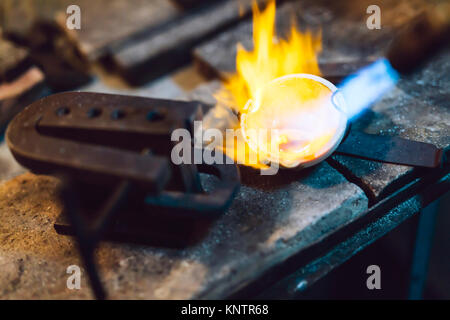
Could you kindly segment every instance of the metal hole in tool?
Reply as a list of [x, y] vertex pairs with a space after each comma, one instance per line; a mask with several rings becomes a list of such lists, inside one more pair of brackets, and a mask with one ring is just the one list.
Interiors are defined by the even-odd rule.
[[102, 114], [102, 110], [98, 108], [92, 108], [88, 110], [87, 114], [89, 118], [94, 118], [98, 117]]
[[56, 114], [59, 116], [64, 116], [69, 114], [70, 113], [70, 109], [67, 107], [61, 107], [56, 110]]
[[113, 120], [117, 120], [122, 119], [125, 117], [125, 112], [123, 110], [117, 109], [115, 110], [111, 113], [111, 117]]
[[147, 114], [146, 119], [151, 122], [158, 121], [162, 120], [164, 118], [164, 114], [161, 113], [161, 112], [154, 110], [147, 112]]

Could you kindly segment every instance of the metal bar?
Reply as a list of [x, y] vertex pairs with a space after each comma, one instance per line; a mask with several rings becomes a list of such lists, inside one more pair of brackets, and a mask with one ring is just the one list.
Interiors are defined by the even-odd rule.
[[121, 208], [123, 206], [131, 188], [131, 183], [128, 181], [123, 181], [116, 187], [111, 195], [107, 200], [98, 214], [95, 220], [91, 225], [90, 231], [92, 232], [92, 236], [94, 241], [99, 241], [108, 225], [112, 220], [114, 216]]
[[413, 166], [436, 168], [442, 164], [443, 154], [442, 150], [432, 144], [409, 140], [396, 137], [384, 136], [368, 134], [355, 130], [350, 130], [349, 134], [336, 150], [336, 153], [346, 155], [383, 162]]
[[106, 293], [101, 282], [95, 261], [94, 254], [96, 245], [89, 231], [87, 222], [85, 220], [80, 214], [80, 209], [77, 203], [75, 192], [72, 188], [69, 187], [70, 184], [68, 179], [62, 178], [63, 186], [61, 192], [62, 198], [64, 202], [64, 207], [71, 224], [73, 227], [76, 235], [76, 239], [81, 257], [88, 276], [93, 293], [98, 300], [102, 300], [106, 299]]
[[421, 211], [416, 237], [414, 252], [411, 270], [409, 294], [408, 298], [411, 300], [417, 300], [422, 299], [423, 290], [425, 285], [427, 275], [430, 253], [432, 247], [434, 230], [435, 230], [435, 224], [439, 206], [439, 200], [436, 200]]

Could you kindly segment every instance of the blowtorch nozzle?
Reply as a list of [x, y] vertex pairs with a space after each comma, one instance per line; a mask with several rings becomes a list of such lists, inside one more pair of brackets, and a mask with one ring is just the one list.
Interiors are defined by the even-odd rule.
[[[437, 5], [431, 9], [424, 11], [413, 19], [398, 35], [391, 44], [385, 57], [363, 68], [356, 73], [345, 78], [338, 86], [338, 93], [346, 100], [346, 109], [341, 111], [345, 113], [349, 120], [355, 119], [379, 99], [390, 89], [396, 84], [401, 74], [407, 74], [413, 71], [430, 58], [445, 44], [449, 34], [450, 28], [450, 5]], [[333, 99], [339, 97], [336, 93]], [[333, 104], [337, 105], [334, 99]]]

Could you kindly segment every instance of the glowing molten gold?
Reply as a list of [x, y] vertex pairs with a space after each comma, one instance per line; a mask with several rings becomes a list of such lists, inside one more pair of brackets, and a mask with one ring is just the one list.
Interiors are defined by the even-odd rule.
[[[241, 127], [244, 138], [252, 151], [258, 153], [261, 159], [266, 159], [280, 163], [283, 167], [294, 167], [302, 163], [311, 161], [323, 155], [333, 146], [335, 133], [342, 125], [342, 116], [331, 102], [332, 90], [321, 82], [323, 79], [306, 74], [297, 74], [279, 78], [269, 83], [263, 88], [255, 101], [250, 100], [245, 111], [241, 114]], [[253, 134], [261, 128], [265, 128], [269, 131], [265, 140]]]

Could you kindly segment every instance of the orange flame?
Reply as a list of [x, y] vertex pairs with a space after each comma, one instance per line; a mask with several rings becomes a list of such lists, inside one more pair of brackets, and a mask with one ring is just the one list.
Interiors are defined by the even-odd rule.
[[[242, 45], [238, 44], [236, 63], [237, 72], [229, 77], [225, 84], [225, 89], [218, 93], [216, 97], [220, 103], [229, 105], [241, 115], [241, 122], [236, 129], [241, 129], [243, 136], [236, 138], [245, 140], [245, 144], [226, 146], [224, 152], [239, 163], [249, 165], [258, 168], [265, 168], [267, 163], [272, 160], [270, 151], [274, 147], [278, 149], [279, 163], [286, 166], [291, 166], [297, 159], [309, 160], [320, 156], [321, 151], [330, 140], [335, 130], [337, 123], [325, 123], [325, 127], [318, 124], [320, 130], [306, 126], [302, 126], [302, 130], [309, 130], [308, 134], [298, 137], [297, 119], [304, 119], [314, 126], [318, 116], [332, 118], [329, 114], [330, 110], [317, 107], [317, 101], [325, 101], [320, 98], [332, 96], [330, 89], [310, 79], [290, 79], [279, 85], [274, 85], [273, 80], [288, 75], [303, 73], [320, 75], [317, 59], [317, 55], [321, 50], [321, 35], [314, 35], [310, 32], [300, 33], [293, 24], [287, 39], [276, 38], [275, 21], [276, 4], [274, 0], [270, 0], [265, 10], [261, 11], [255, 1], [253, 5], [253, 37], [254, 49], [250, 51], [245, 50]], [[250, 135], [249, 131], [260, 128], [281, 130], [275, 135], [271, 135], [265, 142]], [[305, 113], [314, 110], [316, 118], [307, 120]], [[249, 163], [250, 158], [257, 159], [256, 163]]]
[[236, 63], [237, 73], [230, 77], [225, 85], [235, 100], [235, 106], [239, 112], [243, 111], [249, 99], [255, 99], [259, 90], [269, 82], [279, 77], [290, 74], [301, 73], [307, 73], [320, 75], [317, 59], [317, 55], [321, 49], [321, 36], [316, 37], [308, 32], [304, 34], [300, 33], [293, 23], [288, 39], [277, 39], [275, 29], [275, 11], [276, 9], [275, 0], [271, 0], [265, 9], [262, 13], [255, 1], [253, 5], [253, 35], [254, 51], [246, 51], [241, 44], [238, 44]]

